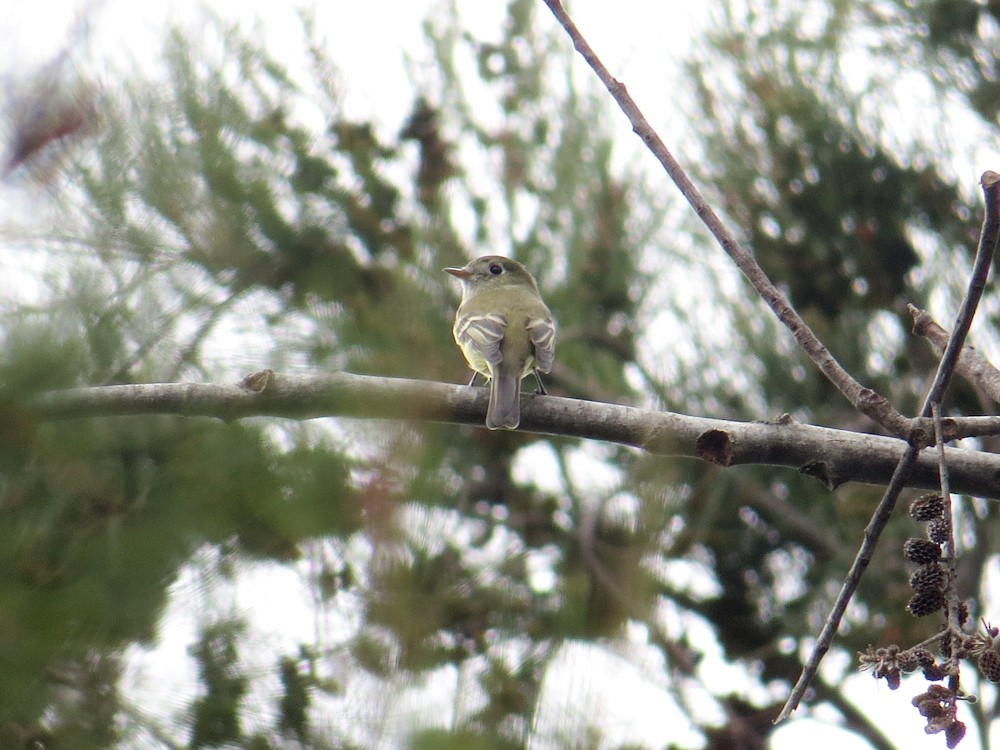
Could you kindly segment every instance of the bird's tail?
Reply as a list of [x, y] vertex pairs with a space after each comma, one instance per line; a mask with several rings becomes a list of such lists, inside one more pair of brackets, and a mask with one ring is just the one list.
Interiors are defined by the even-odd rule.
[[485, 423], [488, 429], [515, 429], [519, 424], [520, 415], [519, 408], [520, 384], [521, 379], [517, 374], [495, 373], [490, 382], [490, 398]]

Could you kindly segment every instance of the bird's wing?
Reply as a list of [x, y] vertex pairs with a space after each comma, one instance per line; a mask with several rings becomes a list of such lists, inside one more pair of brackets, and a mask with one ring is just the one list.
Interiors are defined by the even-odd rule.
[[465, 353], [474, 369], [480, 369], [479, 363], [489, 366], [479, 371], [490, 370], [498, 366], [502, 360], [501, 343], [504, 337], [507, 323], [503, 315], [496, 313], [479, 315], [461, 315], [456, 322], [453, 333], [456, 341]]
[[535, 369], [545, 373], [550, 372], [554, 359], [555, 335], [555, 326], [551, 317], [545, 316], [543, 317], [533, 317], [529, 318], [526, 325], [530, 338], [535, 350]]

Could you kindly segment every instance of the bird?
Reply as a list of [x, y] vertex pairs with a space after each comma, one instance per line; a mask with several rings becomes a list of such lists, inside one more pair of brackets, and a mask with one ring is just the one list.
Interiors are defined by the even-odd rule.
[[531, 372], [536, 376], [539, 394], [546, 394], [539, 373], [549, 373], [554, 361], [556, 328], [551, 312], [542, 299], [535, 279], [521, 263], [503, 256], [487, 255], [474, 259], [461, 268], [450, 267], [443, 270], [462, 281], [462, 300], [457, 310], [452, 333], [456, 342], [474, 373], [470, 385], [474, 384], [479, 373], [489, 380], [490, 395], [485, 424], [488, 429], [516, 429], [520, 422], [520, 381]]

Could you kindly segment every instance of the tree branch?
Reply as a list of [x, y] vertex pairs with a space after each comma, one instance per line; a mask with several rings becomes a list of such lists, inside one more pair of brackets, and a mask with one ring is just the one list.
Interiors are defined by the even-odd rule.
[[928, 437], [914, 422], [896, 411], [885, 398], [856, 381], [837, 361], [769, 278], [753, 257], [739, 242], [714, 211], [654, 130], [627, 91], [625, 85], [613, 77], [586, 41], [563, 7], [560, 0], [543, 0], [563, 27], [577, 50], [591, 67], [629, 120], [635, 132], [659, 161], [706, 227], [783, 324], [787, 327], [799, 345], [817, 367], [855, 408], [896, 436], [916, 441], [923, 447], [930, 444]]
[[933, 404], [940, 404], [962, 353], [967, 336], [983, 293], [1000, 235], [1000, 174], [988, 170], [982, 174], [980, 182], [984, 194], [985, 213], [975, 260], [965, 297], [959, 311], [954, 327], [943, 352], [934, 380], [929, 388], [920, 413], [923, 418], [931, 416]]
[[859, 383], [843, 368], [809, 328], [752, 257], [728, 230], [685, 173], [648, 122], [621, 82], [614, 78], [593, 51], [558, 0], [544, 0], [579, 52], [595, 72], [632, 124], [634, 130], [657, 158], [708, 229], [818, 368], [859, 411], [867, 415], [893, 434], [906, 439], [909, 444], [901, 453], [887, 488], [865, 531], [865, 537], [833, 608], [797, 683], [776, 722], [786, 718], [797, 705], [835, 634], [847, 605], [870, 560], [879, 537], [903, 488], [911, 483], [911, 473], [922, 462], [921, 449], [929, 444], [933, 432], [924, 428], [933, 404], [939, 404], [961, 353], [965, 337], [983, 290], [990, 261], [1000, 230], [998, 199], [1000, 174], [985, 172], [982, 179], [987, 206], [974, 272], [953, 333], [947, 344], [919, 416], [924, 419], [906, 419], [882, 397]]
[[[888, 522], [899, 496], [919, 458], [919, 448], [912, 443], [904, 452], [889, 484], [866, 527], [863, 540], [839, 593], [797, 681], [775, 723], [783, 721], [796, 709], [831, 644], [848, 605], [872, 557], [881, 534]], [[1000, 174], [986, 170], [980, 180], [985, 202], [985, 213], [974, 265], [965, 296], [957, 317], [953, 331], [945, 347], [934, 378], [921, 407], [920, 417], [929, 417], [935, 406], [939, 406], [963, 349], [965, 340], [983, 293], [997, 244], [1000, 239]], [[951, 460], [943, 450], [939, 455], [941, 465]]]
[[[962, 349], [955, 371], [973, 385], [989, 396], [995, 403], [1000, 404], [1000, 371], [994, 366], [973, 347], [966, 346]], [[927, 312], [908, 304], [908, 309], [914, 322], [913, 333], [924, 337], [938, 355], [942, 355], [950, 338], [948, 332], [937, 323]]]
[[[756, 464], [791, 467], [817, 479], [831, 490], [846, 482], [887, 484], [907, 445], [894, 438], [800, 424], [786, 418], [773, 423], [752, 423], [703, 418], [572, 399], [526, 395], [522, 397], [522, 431], [592, 439], [632, 446], [659, 455], [699, 458], [723, 467]], [[317, 376], [284, 376], [267, 371], [250, 376], [240, 385], [180, 383], [121, 385], [51, 391], [38, 396], [28, 410], [43, 420], [156, 413], [234, 419], [262, 416], [302, 419], [336, 416], [370, 419], [401, 419], [482, 425], [488, 399], [487, 389], [430, 382], [339, 373]], [[954, 492], [1000, 499], [1000, 455], [950, 447], [948, 458]], [[932, 451], [922, 451], [906, 485], [930, 490], [937, 487], [937, 463]]]

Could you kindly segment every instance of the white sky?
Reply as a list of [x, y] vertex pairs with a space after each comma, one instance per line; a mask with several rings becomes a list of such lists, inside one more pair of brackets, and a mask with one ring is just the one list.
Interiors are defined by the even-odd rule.
[[[669, 145], [683, 122], [673, 97], [678, 66], [695, 28], [704, 21], [704, 4], [687, 0], [573, 0], [570, 10], [585, 36], [616, 77], [622, 81]], [[423, 52], [421, 22], [434, 0], [328, 0], [316, 3], [319, 28], [327, 38], [342, 75], [347, 110], [353, 117], [378, 119], [394, 134], [410, 109], [413, 96], [404, 61], [405, 51]], [[21, 67], [48, 60], [63, 46], [82, 8], [90, 24], [89, 49], [112, 58], [150, 62], [150, 52], [159, 46], [164, 21], [195, 17], [199, 4], [186, 0], [150, 4], [124, 0], [34, 0], [19, 2], [0, 0], [0, 35], [6, 48], [0, 51], [0, 75], [11, 76]], [[623, 679], [608, 689], [592, 677], [613, 667], [611, 656], [594, 654], [589, 678], [579, 658], [561, 676], [571, 698], [578, 694], [605, 707], [615, 740], [675, 741], [692, 748], [698, 741], [679, 721], [667, 720], [671, 709], [655, 686], [622, 668]], [[282, 649], [310, 639], [314, 625], [295, 572], [258, 569], [234, 593], [236, 607], [254, 611], [255, 635]], [[194, 635], [194, 613], [178, 604], [165, 615], [161, 646], [152, 652], [137, 651], [128, 677], [136, 687], [155, 696], [176, 694], [193, 678], [193, 665], [186, 650]], [[908, 701], [919, 689], [911, 683], [893, 693], [867, 675], [850, 678], [850, 695], [901, 748], [942, 750], [944, 738], [925, 736], [920, 718]], [[224, 18], [263, 19], [261, 29], [271, 49], [300, 48], [299, 26], [290, 4], [268, 0], [215, 1], [206, 3]], [[824, 722], [795, 719], [777, 732], [772, 746], [777, 750], [796, 748], [854, 750], [868, 745]], [[506, 0], [459, 0], [474, 29], [488, 34], [502, 15]], [[624, 116], [618, 120], [625, 154], [643, 154]], [[650, 721], [642, 726], [636, 722], [635, 705], [648, 706]], [[975, 729], [971, 725], [964, 747], [976, 745]], [[555, 23], [539, 0], [542, 22]], [[264, 590], [270, 606], [256, 607]], [[177, 584], [181, 591], [192, 584], [184, 579]], [[673, 190], [664, 175], [663, 190]]]
[[[408, 114], [413, 97], [403, 62], [404, 51], [422, 50], [421, 22], [437, 0], [326, 0], [315, 3], [317, 21], [343, 74], [349, 110], [360, 118], [371, 117], [390, 123], [394, 129]], [[677, 60], [684, 54], [692, 29], [702, 22], [704, 12], [702, 3], [640, 0], [577, 0], [571, 5], [576, 22], [616, 75], [628, 81], [630, 92], [639, 100], [653, 123], [669, 123], [679, 113], [671, 97]], [[120, 0], [33, 0], [26, 2], [0, 1], [0, 29], [5, 30], [5, 48], [0, 51], [0, 70], [47, 60], [64, 45], [84, 9], [89, 28], [90, 48], [97, 56], [147, 58], [160, 44], [164, 22], [196, 18], [200, 4], [191, 0], [143, 3]], [[264, 19], [261, 30], [274, 49], [299, 49], [301, 36], [293, 8], [313, 6], [305, 2], [284, 3], [271, 0], [211, 0], [205, 4], [227, 19]], [[489, 34], [503, 15], [506, 0], [458, 0], [457, 4], [473, 30]], [[555, 21], [539, 0], [539, 15], [555, 26]]]

